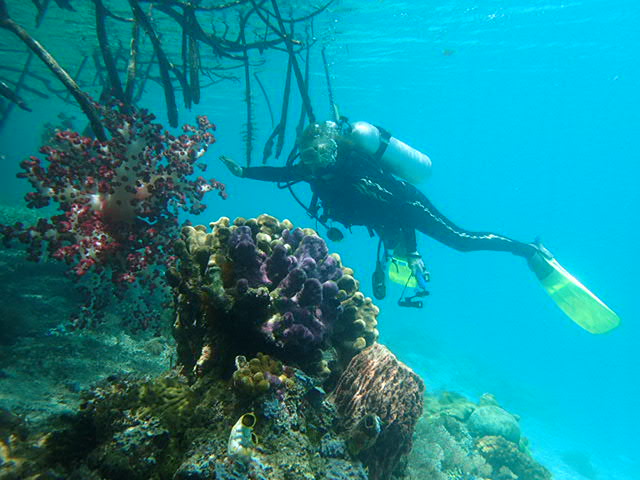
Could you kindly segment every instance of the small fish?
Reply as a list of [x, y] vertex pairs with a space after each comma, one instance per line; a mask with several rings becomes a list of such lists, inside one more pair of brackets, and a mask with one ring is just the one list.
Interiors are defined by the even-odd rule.
[[344, 234], [338, 229], [334, 227], [330, 227], [326, 232], [327, 236], [331, 241], [338, 242], [344, 239]]
[[456, 51], [452, 49], [443, 49], [442, 54], [445, 56], [451, 56], [456, 53]]
[[326, 396], [325, 390], [318, 386], [315, 386], [306, 393], [306, 397], [310, 404], [317, 408], [321, 406]]

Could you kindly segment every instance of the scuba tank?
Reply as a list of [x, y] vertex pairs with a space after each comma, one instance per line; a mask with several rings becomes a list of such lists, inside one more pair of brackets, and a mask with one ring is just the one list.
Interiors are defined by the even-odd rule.
[[392, 136], [383, 129], [362, 121], [352, 123], [351, 137], [356, 145], [368, 154], [372, 155], [390, 172], [413, 184], [421, 183], [427, 179], [431, 172], [431, 161], [429, 157]]

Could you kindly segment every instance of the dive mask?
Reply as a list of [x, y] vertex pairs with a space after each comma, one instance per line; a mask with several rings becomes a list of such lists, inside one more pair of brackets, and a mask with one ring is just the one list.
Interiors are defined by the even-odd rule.
[[336, 140], [339, 134], [339, 130], [337, 124], [331, 121], [327, 121], [323, 123], [315, 123], [308, 126], [301, 135], [299, 147], [300, 151], [301, 162], [309, 167], [313, 170], [323, 169], [332, 165], [336, 162], [338, 146]]

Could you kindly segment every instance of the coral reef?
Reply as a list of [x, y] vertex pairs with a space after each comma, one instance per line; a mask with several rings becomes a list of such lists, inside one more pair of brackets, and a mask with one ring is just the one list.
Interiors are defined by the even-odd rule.
[[225, 197], [224, 186], [217, 181], [191, 177], [200, 159], [215, 140], [212, 132], [216, 127], [205, 117], [198, 117], [196, 126], [184, 125], [182, 135], [175, 137], [166, 132], [161, 125], [153, 123], [154, 117], [144, 110], [135, 111], [115, 105], [97, 106], [111, 138], [103, 142], [69, 131], [58, 131], [52, 138], [50, 144], [40, 148], [44, 158], [33, 156], [20, 163], [23, 171], [17, 175], [28, 180], [34, 190], [25, 196], [28, 207], [37, 209], [54, 204], [59, 213], [48, 218], [41, 218], [30, 227], [19, 223], [0, 226], [0, 233], [8, 246], [14, 238], [26, 245], [29, 258], [35, 261], [50, 257], [66, 262], [75, 280], [91, 271], [103, 281], [88, 287], [86, 310], [90, 311], [99, 308], [95, 298], [100, 298], [105, 283], [112, 283], [122, 289], [135, 282], [151, 291], [157, 286], [155, 279], [159, 275], [149, 270], [166, 265], [168, 248], [172, 235], [177, 231], [179, 209], [199, 214], [205, 207], [201, 201], [206, 192], [216, 189]]
[[504, 409], [498, 406], [487, 405], [476, 408], [467, 420], [467, 425], [473, 435], [480, 437], [490, 435], [497, 436], [501, 436], [508, 440], [517, 444], [520, 438], [520, 427], [516, 418]]
[[[352, 271], [342, 265], [339, 256], [330, 254], [323, 240], [311, 230], [296, 229], [288, 222], [264, 215], [256, 219], [237, 219], [233, 224], [224, 218], [214, 224], [209, 234], [204, 227], [185, 227], [175, 247], [178, 258], [166, 276], [175, 294], [175, 337], [177, 342], [179, 366], [154, 379], [115, 374], [84, 393], [79, 414], [69, 416], [52, 432], [39, 441], [39, 460], [27, 470], [17, 464], [8, 468], [14, 478], [42, 474], [51, 478], [140, 479], [326, 479], [365, 480], [370, 477], [359, 456], [373, 449], [383, 435], [383, 418], [390, 422], [392, 432], [398, 422], [378, 412], [363, 416], [353, 429], [343, 429], [339, 411], [326, 397], [343, 368], [360, 349], [375, 344], [377, 308], [360, 293]], [[33, 437], [12, 445], [12, 452], [26, 452], [25, 458], [35, 458]]]
[[[408, 468], [408, 478], [417, 480], [427, 478], [434, 480], [447, 480], [454, 478], [461, 480], [475, 480], [480, 478], [486, 480], [548, 480], [552, 477], [547, 470], [535, 461], [528, 451], [526, 439], [520, 436], [520, 430], [518, 426], [518, 443], [507, 440], [504, 436], [486, 435], [482, 428], [478, 428], [474, 415], [478, 412], [483, 419], [486, 414], [491, 420], [497, 409], [501, 410], [497, 414], [498, 422], [488, 421], [485, 426], [489, 429], [503, 426], [502, 422], [507, 414], [515, 422], [515, 417], [500, 407], [492, 395], [485, 394], [476, 405], [461, 395], [450, 392], [443, 392], [439, 397], [427, 396], [425, 413], [416, 426], [414, 447], [409, 457]], [[513, 438], [512, 424], [510, 420], [505, 422], [511, 427], [503, 429], [504, 434]]]
[[329, 253], [326, 244], [313, 230], [296, 228], [287, 220], [281, 222], [267, 214], [254, 219], [237, 218], [233, 223], [226, 216], [212, 223], [210, 233], [205, 226], [183, 227], [182, 238], [174, 244], [178, 263], [168, 271], [167, 278], [174, 290], [177, 314], [174, 326], [180, 362], [190, 370], [197, 361], [194, 352], [200, 352], [204, 345], [211, 345], [217, 354], [210, 368], [228, 368], [231, 359], [239, 355], [251, 357], [261, 350], [302, 368], [308, 373], [328, 377], [333, 372], [335, 376], [354, 354], [376, 341], [378, 308], [360, 292], [351, 270], [343, 266], [338, 255]]
[[[171, 263], [166, 277], [174, 293], [174, 330], [179, 364], [150, 379], [134, 373], [149, 370], [132, 363], [129, 371], [111, 375], [83, 392], [79, 413], [62, 415], [42, 429], [32, 430], [17, 416], [0, 409], [0, 478], [38, 478], [164, 480], [250, 480], [403, 480], [428, 478], [432, 480], [549, 480], [548, 472], [533, 460], [521, 435], [517, 417], [505, 411], [491, 395], [484, 395], [477, 404], [451, 392], [427, 399], [427, 412], [415, 428], [425, 402], [423, 381], [385, 347], [376, 343], [377, 307], [358, 290], [358, 281], [312, 230], [295, 229], [289, 222], [263, 215], [255, 219], [222, 219], [212, 224], [212, 232], [203, 226], [185, 227], [175, 245], [177, 260]], [[156, 338], [148, 342], [148, 350], [169, 355], [167, 345]], [[77, 393], [86, 382], [65, 387]], [[51, 339], [62, 340], [66, 335], [57, 332]]]
[[[351, 444], [355, 443], [360, 451], [359, 457], [369, 469], [369, 477], [373, 480], [391, 478], [403, 459], [411, 450], [414, 428], [423, 408], [424, 383], [411, 369], [402, 363], [383, 345], [375, 344], [356, 354], [344, 372], [330, 398], [335, 404], [343, 419], [342, 426], [351, 438]], [[365, 431], [374, 432], [376, 437], [371, 446], [361, 441], [364, 420]], [[376, 424], [380, 420], [382, 424], [381, 431], [377, 432]], [[370, 416], [378, 416], [377, 421]]]

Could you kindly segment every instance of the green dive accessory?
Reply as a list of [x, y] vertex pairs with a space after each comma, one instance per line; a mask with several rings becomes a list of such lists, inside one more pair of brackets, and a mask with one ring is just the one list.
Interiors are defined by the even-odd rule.
[[553, 300], [571, 320], [592, 334], [600, 334], [608, 332], [616, 328], [621, 323], [618, 315], [559, 264], [555, 258], [548, 258], [540, 253], [536, 253], [529, 261], [529, 266], [536, 275], [542, 285]]
[[396, 257], [392, 257], [388, 263], [388, 276], [392, 282], [411, 288], [416, 288], [418, 285], [417, 280], [413, 273], [408, 261], [404, 259]]

